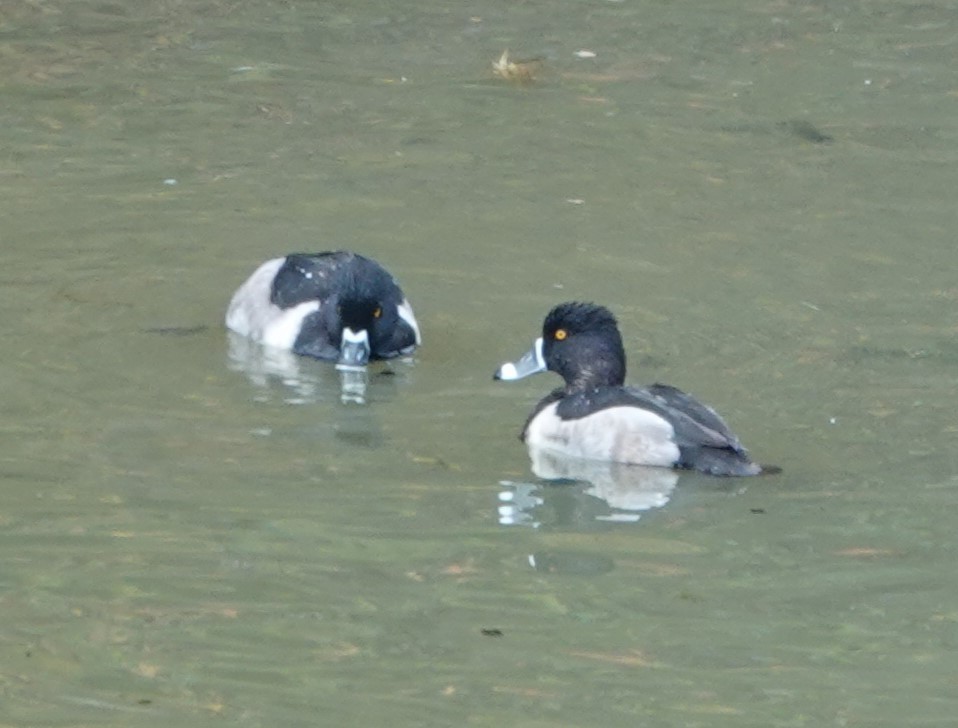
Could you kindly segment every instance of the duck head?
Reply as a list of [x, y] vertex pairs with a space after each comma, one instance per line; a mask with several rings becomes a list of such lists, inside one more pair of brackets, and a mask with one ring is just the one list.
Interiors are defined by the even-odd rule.
[[365, 297], [343, 298], [338, 305], [339, 322], [341, 326], [340, 337], [340, 354], [336, 367], [342, 370], [356, 369], [365, 367], [372, 356], [387, 349], [397, 325], [399, 315], [395, 305], [388, 305], [374, 298]]
[[580, 391], [601, 386], [618, 386], [623, 384], [625, 376], [626, 358], [616, 319], [607, 308], [591, 303], [568, 302], [555, 306], [545, 318], [541, 335], [529, 351], [516, 361], [503, 364], [494, 375], [494, 379], [508, 381], [519, 379], [546, 370], [555, 372], [563, 378], [567, 391]]

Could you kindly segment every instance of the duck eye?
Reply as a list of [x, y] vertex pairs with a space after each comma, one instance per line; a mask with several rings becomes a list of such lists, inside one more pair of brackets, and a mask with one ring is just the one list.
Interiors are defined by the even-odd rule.
[[559, 329], [555, 331], [553, 336], [556, 341], [562, 341], [566, 339], [568, 335], [566, 329]]
[[377, 319], [381, 317], [382, 313], [382, 311], [381, 307], [376, 307], [374, 311], [373, 312], [373, 317]]

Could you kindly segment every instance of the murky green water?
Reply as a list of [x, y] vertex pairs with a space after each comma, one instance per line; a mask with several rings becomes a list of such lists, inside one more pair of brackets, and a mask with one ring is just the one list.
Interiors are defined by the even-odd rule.
[[[958, 594], [954, 516], [958, 502], [955, 200], [958, 135], [955, 7], [946, 3], [675, 3], [625, 2], [449, 4], [6, 0], [0, 7], [0, 304], [2, 413], [0, 417], [0, 726], [163, 726], [176, 725], [853, 726], [952, 725], [958, 712]], [[780, 477], [720, 482], [693, 476], [622, 494], [617, 480], [555, 486], [537, 480], [516, 434], [531, 405], [556, 382], [543, 376], [509, 386], [490, 381], [494, 366], [526, 348], [551, 304], [570, 298], [600, 300], [620, 315], [635, 381], [663, 380], [695, 392], [723, 412], [758, 459], [785, 467]], [[313, 361], [283, 375], [236, 350], [220, 323], [231, 292], [260, 260], [292, 250], [352, 247], [379, 258], [397, 274], [414, 303], [426, 340], [414, 363], [373, 370], [366, 407], [342, 404], [335, 372]], [[505, 50], [546, 59], [540, 79], [522, 87], [493, 78], [490, 63]]]

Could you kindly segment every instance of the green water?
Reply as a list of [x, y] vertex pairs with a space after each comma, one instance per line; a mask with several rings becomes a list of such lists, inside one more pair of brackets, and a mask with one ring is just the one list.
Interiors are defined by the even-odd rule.
[[[949, 3], [659, 2], [383, 3], [6, 0], [0, 7], [0, 392], [0, 726], [384, 725], [575, 726], [949, 726], [958, 714], [958, 593], [954, 515], [958, 500], [956, 210], [958, 17]], [[599, 300], [621, 318], [633, 381], [666, 381], [695, 393], [721, 410], [758, 460], [783, 466], [781, 476], [727, 482], [684, 474], [654, 507], [628, 514], [586, 484], [544, 485], [515, 436], [531, 406], [556, 383], [549, 374], [509, 385], [490, 381], [494, 367], [528, 348], [549, 306], [566, 299]], [[328, 365], [305, 361], [285, 376], [236, 357], [221, 322], [230, 293], [261, 260], [289, 251], [343, 247], [376, 256], [398, 276], [414, 305], [426, 341], [413, 362], [373, 368], [365, 407], [340, 403], [338, 378]], [[493, 77], [491, 63], [505, 50], [546, 59], [538, 80], [521, 86]], [[519, 494], [517, 526], [502, 516], [507, 496]]]

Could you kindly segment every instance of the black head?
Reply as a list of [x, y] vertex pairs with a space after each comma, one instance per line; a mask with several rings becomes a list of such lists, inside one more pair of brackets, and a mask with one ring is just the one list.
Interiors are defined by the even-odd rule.
[[319, 305], [318, 309], [303, 318], [293, 349], [296, 353], [324, 359], [337, 359], [342, 368], [362, 367], [371, 359], [385, 359], [409, 353], [420, 343], [419, 329], [408, 303], [394, 278], [377, 261], [349, 251], [289, 254], [271, 282], [270, 301], [276, 307], [286, 310], [304, 304]]
[[399, 310], [403, 300], [401, 291], [390, 274], [372, 260], [356, 256], [353, 265], [343, 270], [340, 291], [336, 308], [340, 338], [346, 333], [347, 338], [365, 332], [368, 344], [367, 358], [379, 359], [393, 357], [416, 343], [416, 335], [409, 323], [402, 318]]
[[399, 317], [395, 303], [366, 294], [346, 296], [340, 299], [337, 310], [340, 324], [340, 333], [348, 327], [354, 332], [367, 331], [372, 354], [375, 358], [377, 352], [387, 350], [391, 342], [391, 336], [397, 325]]
[[599, 386], [622, 386], [625, 377], [626, 359], [622, 341], [615, 317], [606, 307], [590, 303], [569, 302], [555, 306], [545, 318], [542, 335], [542, 356], [549, 370], [556, 372], [564, 379], [568, 390], [590, 389]]

